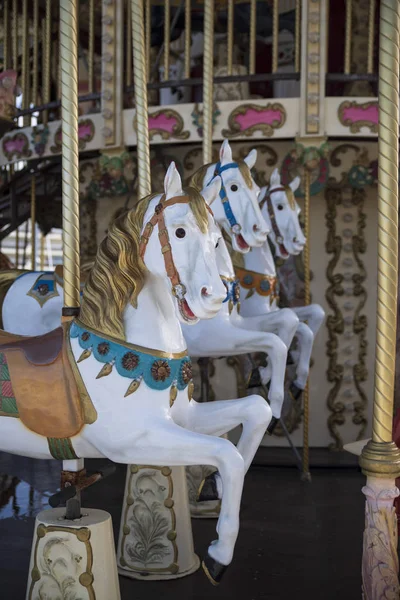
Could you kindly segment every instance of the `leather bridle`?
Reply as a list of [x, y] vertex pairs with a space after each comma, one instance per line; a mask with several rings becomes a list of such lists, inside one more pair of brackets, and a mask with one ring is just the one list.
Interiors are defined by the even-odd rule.
[[283, 187], [277, 187], [271, 191], [267, 191], [263, 199], [260, 203], [260, 208], [261, 210], [266, 202], [267, 208], [271, 223], [272, 229], [275, 235], [276, 240], [278, 244], [284, 245], [284, 238], [281, 233], [276, 220], [275, 211], [271, 199], [271, 195], [277, 192], [286, 192], [286, 189]]
[[[182, 301], [187, 291], [185, 286], [181, 281], [173, 260], [172, 251], [168, 231], [165, 224], [164, 213], [165, 208], [178, 204], [190, 204], [190, 195], [172, 197], [174, 198], [165, 201], [165, 195], [163, 195], [159, 203], [156, 205], [153, 217], [147, 223], [141, 236], [139, 248], [140, 257], [144, 259], [147, 244], [156, 225], [158, 225], [158, 234], [167, 275], [171, 283], [173, 295]], [[212, 210], [205, 201], [207, 210], [213, 216]]]
[[[226, 217], [230, 225], [231, 229], [234, 234], [239, 234], [241, 230], [241, 225], [237, 222], [232, 210], [230, 202], [226, 192], [225, 186], [221, 176], [221, 187], [219, 195], [223, 206]], [[219, 161], [216, 165], [213, 176], [209, 182], [208, 185], [213, 181], [216, 176], [220, 176], [223, 172], [229, 169], [235, 168], [239, 168], [239, 166], [236, 162], [229, 163], [223, 166]]]

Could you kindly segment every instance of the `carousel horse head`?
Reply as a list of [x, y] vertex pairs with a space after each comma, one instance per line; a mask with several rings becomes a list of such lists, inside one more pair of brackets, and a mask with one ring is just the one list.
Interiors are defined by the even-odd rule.
[[298, 255], [303, 251], [306, 240], [302, 231], [299, 221], [300, 208], [295, 199], [294, 193], [300, 184], [300, 178], [296, 177], [289, 185], [282, 185], [278, 169], [275, 169], [272, 173], [269, 186], [262, 189], [259, 200], [263, 216], [266, 220], [269, 226], [270, 230], [269, 236], [274, 246], [277, 256], [283, 259], [287, 259], [291, 255]]
[[250, 247], [261, 246], [265, 243], [268, 232], [268, 227], [261, 213], [258, 203], [259, 188], [251, 176], [251, 170], [256, 162], [257, 152], [254, 148], [243, 161], [233, 161], [232, 153], [229, 143], [226, 139], [221, 146], [220, 159], [217, 164], [205, 165], [190, 178], [190, 185], [199, 190], [219, 176], [222, 182], [219, 198], [213, 207], [214, 216], [221, 228], [232, 240], [233, 250], [243, 253], [249, 252]]
[[88, 278], [83, 293], [80, 319], [89, 326], [115, 337], [124, 339], [123, 314], [127, 305], [137, 306], [138, 296], [146, 281], [154, 284], [165, 283], [161, 293], [168, 289], [172, 295], [178, 319], [185, 324], [195, 324], [200, 319], [212, 318], [217, 314], [226, 295], [225, 287], [221, 281], [216, 262], [215, 249], [221, 236], [220, 230], [214, 219], [210, 206], [219, 194], [221, 182], [217, 177], [201, 194], [193, 189], [182, 190], [181, 179], [175, 165], [171, 163], [164, 180], [164, 192], [162, 196], [153, 194], [139, 201], [135, 208], [118, 217], [110, 227], [107, 236], [100, 245], [95, 264]]

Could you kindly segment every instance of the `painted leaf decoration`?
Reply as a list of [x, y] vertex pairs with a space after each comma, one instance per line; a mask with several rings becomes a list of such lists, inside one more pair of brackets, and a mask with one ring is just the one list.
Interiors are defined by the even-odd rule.
[[111, 363], [106, 363], [108, 364], [105, 364], [97, 376], [96, 379], [98, 379], [102, 377], [107, 376], [112, 372], [113, 366]]
[[178, 393], [177, 387], [176, 385], [172, 385], [170, 389], [170, 407], [172, 407], [177, 397], [177, 391]]
[[90, 349], [85, 349], [82, 353], [77, 361], [77, 363], [81, 362], [91, 356], [92, 352], [92, 350]]
[[247, 299], [254, 295], [255, 290], [253, 289], [255, 288], [251, 288], [247, 293], [246, 297], [244, 298]]
[[140, 379], [134, 379], [130, 384], [124, 396], [125, 397], [126, 397], [132, 394], [139, 388], [141, 381]]
[[194, 384], [192, 380], [188, 385], [188, 396], [189, 402], [192, 399], [194, 390]]

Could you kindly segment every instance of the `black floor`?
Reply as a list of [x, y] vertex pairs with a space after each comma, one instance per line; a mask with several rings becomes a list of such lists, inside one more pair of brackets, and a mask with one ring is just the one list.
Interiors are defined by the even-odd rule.
[[[142, 582], [120, 577], [122, 600], [201, 600], [205, 599], [248, 600], [268, 599], [281, 600], [303, 599], [314, 600], [357, 600], [361, 598], [360, 573], [364, 502], [361, 488], [365, 480], [351, 459], [323, 451], [313, 451], [311, 458], [316, 467], [312, 469], [312, 484], [302, 483], [297, 470], [291, 466], [290, 456], [282, 450], [263, 449], [246, 478], [241, 513], [241, 527], [233, 562], [222, 583], [217, 589], [211, 586], [202, 571], [182, 579], [168, 582]], [[35, 514], [47, 506], [47, 497], [58, 488], [59, 463], [26, 459], [0, 453], [0, 600], [24, 600]], [[113, 517], [115, 537], [117, 541], [126, 467], [119, 465], [114, 475], [84, 493], [84, 505], [109, 511]], [[215, 536], [215, 521], [192, 520], [196, 552], [201, 556]], [[97, 461], [87, 461], [86, 468], [93, 470], [99, 468]]]

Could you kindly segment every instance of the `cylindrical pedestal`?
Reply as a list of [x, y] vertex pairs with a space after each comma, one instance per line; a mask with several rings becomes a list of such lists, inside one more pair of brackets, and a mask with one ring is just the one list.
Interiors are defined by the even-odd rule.
[[36, 518], [29, 573], [26, 600], [36, 600], [40, 598], [75, 597], [83, 600], [95, 598], [99, 600], [121, 600], [115, 556], [115, 550], [111, 516], [102, 510], [92, 509], [82, 509], [82, 519], [68, 521], [64, 518], [65, 507], [42, 511]]
[[156, 467], [144, 465], [128, 465], [117, 554], [118, 573], [136, 579], [156, 580], [173, 579], [189, 575], [199, 568], [200, 562], [194, 551], [185, 472], [184, 467]]
[[194, 466], [186, 467], [186, 476], [188, 491], [191, 518], [218, 518], [220, 511], [220, 500], [201, 502], [197, 502], [198, 491], [202, 482], [205, 478], [216, 470], [215, 467], [200, 465], [202, 466]]

